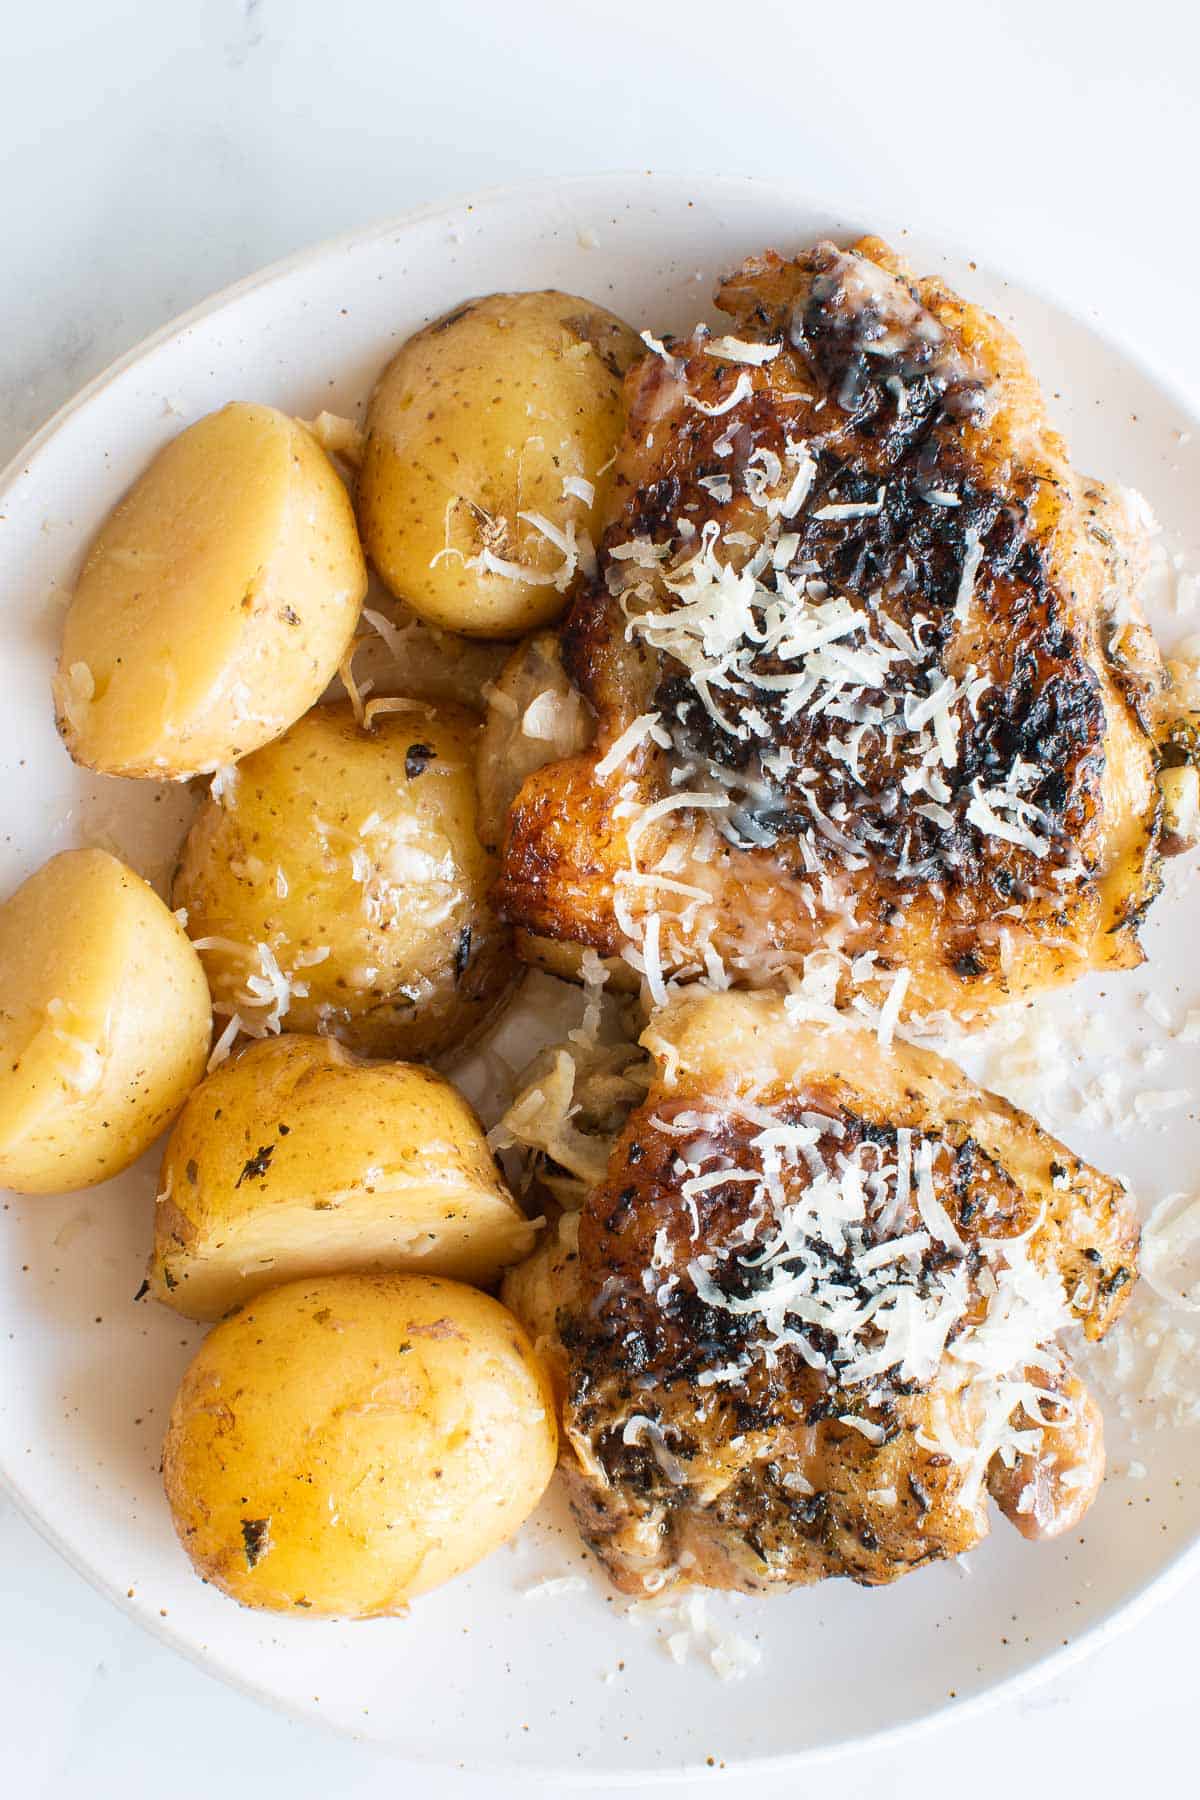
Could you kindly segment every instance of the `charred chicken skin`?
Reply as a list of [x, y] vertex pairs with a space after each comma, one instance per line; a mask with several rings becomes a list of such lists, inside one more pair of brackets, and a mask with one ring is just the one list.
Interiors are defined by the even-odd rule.
[[627, 378], [628, 419], [595, 577], [573, 604], [562, 633], [563, 663], [597, 720], [592, 747], [528, 775], [510, 813], [499, 897], [509, 918], [530, 933], [585, 944], [643, 968], [659, 1004], [671, 976], [749, 987], [779, 983], [818, 945], [840, 955], [847, 982], [880, 998], [901, 978], [909, 1009], [975, 1015], [1002, 1000], [1141, 960], [1136, 924], [1157, 889], [1161, 808], [1156, 769], [1169, 721], [1162, 665], [1134, 598], [1147, 540], [1130, 507], [1074, 472], [1020, 346], [998, 322], [933, 280], [917, 282], [884, 244], [869, 238], [847, 252], [825, 243], [790, 262], [770, 252], [747, 262], [717, 293], [733, 331], [653, 345]]
[[1073, 1324], [1096, 1339], [1119, 1315], [1135, 1278], [1138, 1230], [1122, 1189], [941, 1058], [905, 1044], [888, 1053], [874, 1035], [845, 1022], [802, 1017], [780, 996], [747, 993], [685, 997], [658, 1016], [644, 1037], [658, 1074], [614, 1142], [605, 1175], [532, 1258], [506, 1278], [505, 1297], [536, 1338], [555, 1376], [563, 1412], [562, 1468], [582, 1531], [620, 1589], [640, 1595], [677, 1582], [759, 1591], [841, 1575], [872, 1585], [969, 1549], [987, 1532], [989, 1494], [1025, 1536], [1051, 1536], [1077, 1524], [1103, 1477], [1102, 1421], [1056, 1337]]

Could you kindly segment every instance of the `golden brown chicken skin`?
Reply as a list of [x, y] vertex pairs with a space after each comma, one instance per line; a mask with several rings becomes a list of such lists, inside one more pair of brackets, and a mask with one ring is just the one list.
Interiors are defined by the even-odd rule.
[[1132, 593], [1146, 555], [1143, 530], [1110, 493], [1075, 474], [1020, 346], [996, 320], [932, 280], [918, 282], [878, 239], [844, 252], [827, 243], [789, 262], [771, 253], [749, 260], [718, 292], [732, 331], [659, 345], [627, 377], [628, 417], [596, 579], [574, 603], [562, 634], [564, 664], [598, 719], [594, 746], [528, 776], [511, 811], [500, 890], [502, 909], [525, 930], [625, 955], [652, 978], [703, 976], [744, 986], [776, 982], [817, 946], [835, 949], [853, 986], [882, 995], [902, 973], [910, 1008], [972, 1014], [1008, 998], [1141, 960], [1136, 924], [1157, 889], [1161, 806], [1156, 774], [1165, 703], [1161, 660]]
[[755, 1591], [842, 1575], [873, 1585], [970, 1548], [988, 1532], [988, 1493], [1026, 1536], [1049, 1536], [1077, 1524], [1104, 1473], [1101, 1419], [1055, 1336], [1073, 1323], [1098, 1338], [1119, 1315], [1136, 1274], [1137, 1226], [1120, 1186], [1084, 1164], [1009, 1104], [976, 1088], [953, 1064], [907, 1045], [884, 1051], [873, 1035], [844, 1022], [796, 1020], [777, 996], [731, 994], [678, 1001], [646, 1033], [658, 1076], [614, 1144], [605, 1178], [533, 1258], [506, 1278], [505, 1297], [532, 1332], [555, 1375], [563, 1412], [562, 1468], [582, 1531], [620, 1589], [647, 1594], [675, 1581]]

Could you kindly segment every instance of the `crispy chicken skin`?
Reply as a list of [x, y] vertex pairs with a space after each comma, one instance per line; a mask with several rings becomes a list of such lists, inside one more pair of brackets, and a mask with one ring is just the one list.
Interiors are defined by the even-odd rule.
[[[525, 930], [661, 966], [663, 974], [767, 985], [816, 947], [834, 945], [856, 969], [855, 984], [882, 993], [903, 969], [910, 1009], [972, 1015], [1008, 998], [1141, 961], [1136, 925], [1157, 890], [1161, 805], [1155, 770], [1170, 711], [1161, 661], [1133, 594], [1146, 557], [1145, 531], [1123, 502], [1075, 474], [1020, 346], [999, 322], [934, 280], [917, 281], [884, 243], [866, 238], [848, 253], [825, 243], [791, 261], [769, 252], [746, 263], [717, 292], [737, 339], [695, 335], [647, 356], [627, 376], [628, 416], [596, 578], [574, 602], [562, 634], [564, 664], [598, 720], [593, 747], [529, 774], [510, 813], [500, 889], [502, 910]], [[625, 755], [607, 755], [639, 720]]]
[[676, 1581], [755, 1591], [842, 1575], [872, 1586], [970, 1548], [988, 1532], [988, 1491], [1025, 1536], [1049, 1536], [1077, 1524], [1104, 1473], [1101, 1419], [1053, 1334], [1072, 1323], [1098, 1338], [1120, 1314], [1135, 1276], [1138, 1230], [1122, 1190], [942, 1058], [905, 1044], [885, 1052], [874, 1036], [848, 1023], [794, 1018], [777, 995], [696, 993], [659, 1014], [644, 1037], [658, 1075], [614, 1143], [605, 1177], [530, 1260], [505, 1278], [504, 1297], [533, 1334], [553, 1374], [563, 1412], [562, 1469], [583, 1534], [622, 1591], [648, 1594]]

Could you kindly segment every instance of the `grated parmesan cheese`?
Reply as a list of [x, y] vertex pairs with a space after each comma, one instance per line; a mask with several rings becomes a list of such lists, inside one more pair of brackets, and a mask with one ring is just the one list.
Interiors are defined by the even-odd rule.
[[523, 1597], [527, 1599], [537, 1599], [558, 1598], [586, 1592], [589, 1584], [584, 1577], [577, 1575], [566, 1575], [555, 1577], [546, 1577], [532, 1584], [523, 1590]]
[[665, 344], [648, 330], [643, 330], [639, 335], [652, 353], [663, 361], [672, 375], [679, 378], [685, 367], [685, 359], [675, 356], [667, 350]]
[[907, 968], [901, 968], [895, 974], [885, 1002], [879, 1013], [876, 1029], [879, 1043], [885, 1049], [890, 1047], [903, 1002], [911, 977], [911, 971]]
[[234, 798], [238, 777], [238, 770], [235, 764], [220, 765], [212, 774], [209, 790], [211, 797], [217, 804], [225, 806]]
[[606, 753], [598, 762], [595, 769], [595, 778], [603, 783], [638, 749], [649, 739], [664, 747], [669, 747], [671, 740], [660, 725], [660, 715], [656, 712], [649, 712], [640, 715], [620, 734]]
[[749, 342], [727, 335], [708, 340], [704, 345], [704, 353], [712, 357], [734, 363], [762, 366], [774, 360], [780, 353], [783, 347], [781, 342], [769, 343]]
[[571, 497], [579, 499], [585, 506], [591, 507], [595, 499], [595, 488], [592, 482], [580, 476], [568, 475], [563, 480], [563, 498]]
[[744, 372], [739, 375], [732, 391], [724, 400], [710, 404], [702, 401], [689, 393], [684, 395], [685, 404], [707, 417], [718, 417], [729, 413], [754, 393], [753, 384], [749, 375]]
[[983, 551], [978, 532], [972, 527], [968, 527], [965, 536], [966, 550], [954, 607], [954, 617], [960, 624], [966, 621], [973, 596], [976, 577], [983, 557]]
[[886, 491], [884, 487], [880, 487], [873, 502], [830, 503], [816, 510], [812, 515], [815, 519], [825, 521], [844, 520], [875, 515], [882, 511]]
[[242, 1028], [242, 1021], [235, 1011], [230, 1016], [227, 1023], [213, 1045], [206, 1067], [206, 1072], [210, 1074], [226, 1060], [231, 1052], [234, 1043]]

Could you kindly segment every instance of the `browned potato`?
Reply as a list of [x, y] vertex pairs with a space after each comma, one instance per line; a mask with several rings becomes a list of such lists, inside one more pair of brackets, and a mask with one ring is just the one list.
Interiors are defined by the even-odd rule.
[[268, 1286], [345, 1271], [405, 1270], [487, 1284], [531, 1248], [536, 1233], [501, 1180], [477, 1117], [449, 1082], [426, 1068], [400, 1063], [364, 1063], [329, 1038], [287, 1034], [249, 1045], [194, 1090], [171, 1134], [163, 1161], [149, 1281], [155, 1296], [191, 1318], [218, 1319]]
[[453, 706], [411, 701], [362, 728], [346, 703], [315, 708], [282, 738], [247, 757], [202, 805], [183, 848], [172, 899], [187, 911], [189, 932], [201, 953], [218, 1009], [240, 1014], [259, 1035], [285, 1019], [289, 1029], [325, 1032], [372, 1056], [429, 1057], [460, 1043], [484, 1024], [513, 977], [510, 941], [489, 906], [495, 866], [476, 834], [475, 756], [479, 725], [474, 716]]
[[496, 295], [469, 301], [409, 339], [385, 370], [371, 399], [357, 493], [359, 521], [369, 556], [392, 591], [432, 623], [472, 636], [513, 637], [547, 622], [562, 611], [575, 569], [587, 570], [608, 465], [623, 427], [622, 378], [643, 347], [633, 331], [608, 311], [576, 296], [550, 291]]
[[167, 1125], [204, 1072], [210, 1038], [210, 998], [199, 959], [171, 912], [142, 878], [103, 850], [66, 851], [49, 860], [0, 907], [0, 1185], [27, 1192], [61, 1192], [107, 1180], [135, 1161]]
[[294, 1282], [263, 1294], [209, 1334], [187, 1370], [171, 1413], [163, 1455], [164, 1482], [179, 1537], [200, 1574], [246, 1606], [358, 1618], [405, 1612], [408, 1602], [476, 1563], [514, 1534], [537, 1504], [554, 1470], [557, 1442], [555, 1407], [547, 1379], [521, 1326], [495, 1299], [453, 1282], [390, 1273]]
[[60, 729], [75, 761], [111, 774], [174, 779], [216, 769], [278, 736], [320, 698], [351, 640], [366, 586], [366, 570], [347, 493], [327, 458], [303, 425], [270, 407], [235, 402], [191, 425], [163, 449], [105, 522], [90, 550], [67, 614], [54, 693]]

